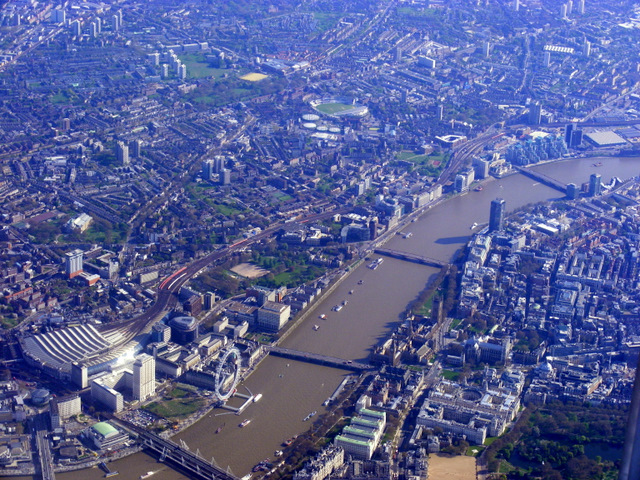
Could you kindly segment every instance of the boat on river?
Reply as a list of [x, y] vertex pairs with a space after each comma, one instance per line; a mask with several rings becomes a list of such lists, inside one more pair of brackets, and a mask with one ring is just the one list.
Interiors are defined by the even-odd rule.
[[313, 411], [304, 418], [303, 421], [307, 421], [317, 414], [317, 411]]

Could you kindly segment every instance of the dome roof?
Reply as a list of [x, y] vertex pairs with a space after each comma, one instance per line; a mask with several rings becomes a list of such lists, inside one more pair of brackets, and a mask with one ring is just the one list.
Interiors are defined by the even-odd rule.
[[118, 433], [117, 429], [110, 424], [106, 422], [99, 422], [91, 427], [95, 432], [106, 438]]

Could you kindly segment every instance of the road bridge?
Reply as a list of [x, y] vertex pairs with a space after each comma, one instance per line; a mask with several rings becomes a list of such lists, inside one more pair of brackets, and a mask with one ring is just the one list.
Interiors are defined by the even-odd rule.
[[39, 462], [35, 464], [37, 470], [39, 466], [40, 477], [44, 480], [55, 480], [55, 475], [53, 465], [53, 459], [47, 438], [46, 437], [48, 430], [46, 417], [44, 413], [36, 415], [33, 419], [33, 424], [37, 451]]
[[276, 356], [327, 366], [350, 370], [359, 371], [370, 370], [375, 368], [366, 363], [357, 362], [329, 356], [317, 354], [309, 352], [305, 352], [279, 347], [269, 346], [271, 347], [265, 347], [268, 352]]
[[378, 254], [403, 260], [423, 264], [429, 266], [440, 268], [444, 267], [448, 264], [436, 259], [407, 252], [389, 249], [381, 248], [377, 248], [373, 251]]
[[548, 176], [530, 169], [525, 168], [518, 166], [514, 166], [513, 168], [522, 174], [554, 189], [566, 194], [566, 184], [560, 182]]
[[179, 445], [172, 441], [159, 436], [151, 432], [139, 428], [131, 424], [127, 423], [127, 427], [135, 431], [142, 441], [143, 446], [159, 455], [159, 461], [168, 463], [176, 466], [191, 478], [199, 480], [238, 480], [237, 477], [215, 465], [213, 462], [209, 462], [197, 454], [190, 451], [185, 444]]

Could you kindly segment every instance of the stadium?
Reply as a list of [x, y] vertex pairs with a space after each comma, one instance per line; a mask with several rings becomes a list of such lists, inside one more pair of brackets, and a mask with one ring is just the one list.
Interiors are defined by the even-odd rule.
[[366, 106], [356, 105], [355, 100], [351, 100], [342, 98], [328, 98], [324, 99], [311, 101], [310, 105], [314, 110], [323, 115], [335, 118], [360, 117], [367, 115], [370, 112]]

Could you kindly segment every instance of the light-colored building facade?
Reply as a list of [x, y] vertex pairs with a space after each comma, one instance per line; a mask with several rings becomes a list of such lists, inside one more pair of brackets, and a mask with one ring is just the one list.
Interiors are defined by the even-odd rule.
[[146, 354], [142, 354], [137, 357], [133, 365], [133, 393], [134, 399], [143, 401], [155, 394], [155, 358]]
[[275, 302], [266, 301], [263, 306], [258, 309], [257, 318], [257, 322], [258, 326], [267, 330], [278, 331], [284, 326], [289, 319], [291, 311], [291, 306]]
[[83, 251], [79, 249], [76, 249], [72, 251], [65, 254], [65, 272], [66, 276], [70, 279], [75, 277], [83, 272]]

